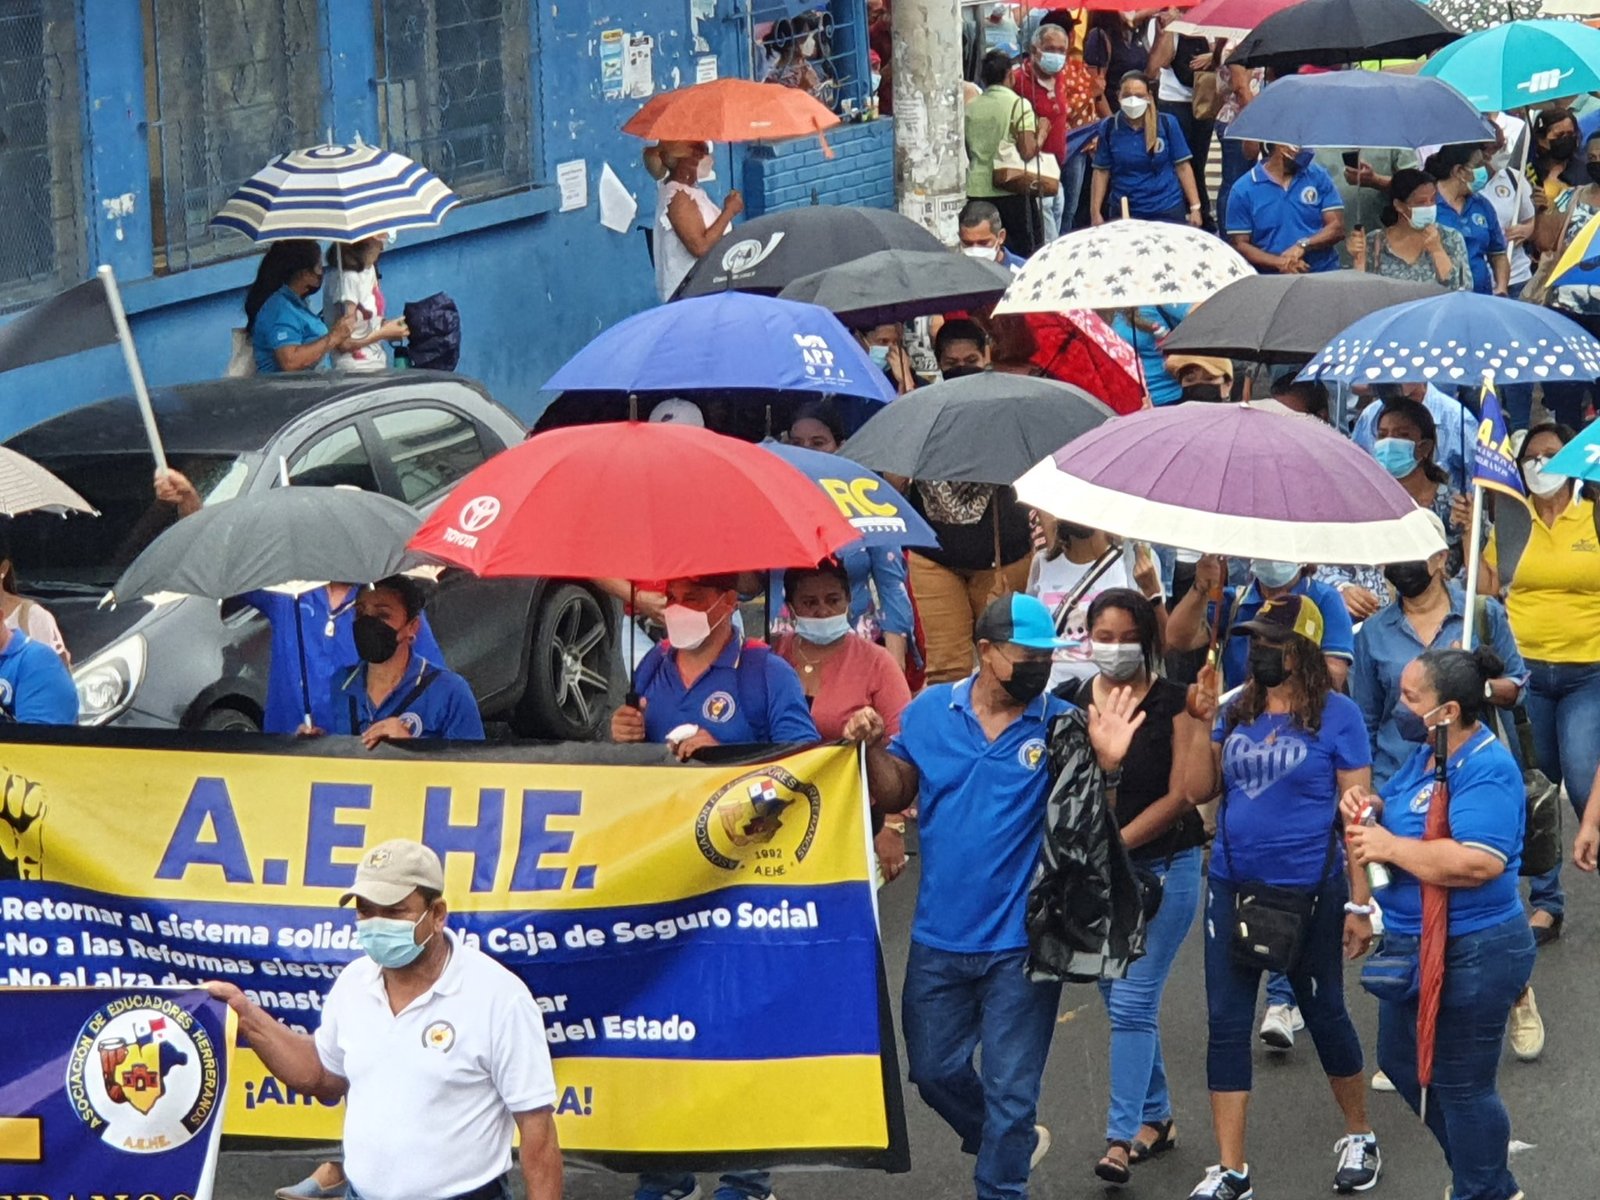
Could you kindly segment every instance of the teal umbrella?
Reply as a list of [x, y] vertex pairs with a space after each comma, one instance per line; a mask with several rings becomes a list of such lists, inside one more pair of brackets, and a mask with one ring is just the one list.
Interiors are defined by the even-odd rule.
[[1443, 48], [1421, 68], [1420, 74], [1434, 76], [1457, 88], [1479, 112], [1495, 112], [1548, 103], [1600, 89], [1600, 31], [1578, 22], [1554, 20], [1528, 20], [1508, 23], [1474, 33]]

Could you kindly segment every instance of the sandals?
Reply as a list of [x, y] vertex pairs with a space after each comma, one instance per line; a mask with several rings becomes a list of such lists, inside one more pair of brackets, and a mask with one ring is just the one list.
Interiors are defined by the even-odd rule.
[[1148, 1144], [1136, 1138], [1132, 1141], [1129, 1153], [1129, 1163], [1137, 1164], [1155, 1156], [1176, 1148], [1177, 1140], [1174, 1131], [1174, 1119], [1170, 1118], [1165, 1121], [1148, 1123], [1159, 1132], [1154, 1142]]
[[[1094, 1168], [1094, 1174], [1103, 1181], [1116, 1186], [1125, 1185], [1131, 1181], [1132, 1146], [1127, 1140], [1107, 1140], [1107, 1154], [1101, 1158]], [[1122, 1161], [1112, 1156], [1110, 1151], [1119, 1148], [1128, 1156], [1127, 1161]]]

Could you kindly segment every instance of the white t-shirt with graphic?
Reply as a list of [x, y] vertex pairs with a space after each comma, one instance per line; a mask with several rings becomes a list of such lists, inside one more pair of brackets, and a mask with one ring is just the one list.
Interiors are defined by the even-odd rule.
[[[1088, 608], [1102, 591], [1114, 588], [1133, 588], [1134, 552], [1131, 542], [1124, 545], [1122, 555], [1104, 570], [1067, 615], [1064, 636], [1076, 644], [1055, 652], [1049, 687], [1053, 689], [1070, 680], [1084, 680], [1098, 673], [1090, 655], [1087, 621]], [[1063, 554], [1051, 559], [1042, 551], [1035, 554], [1030, 569], [1027, 592], [1039, 599], [1054, 612], [1065, 599], [1073, 594], [1096, 566], [1098, 559], [1085, 563], [1073, 563]]]

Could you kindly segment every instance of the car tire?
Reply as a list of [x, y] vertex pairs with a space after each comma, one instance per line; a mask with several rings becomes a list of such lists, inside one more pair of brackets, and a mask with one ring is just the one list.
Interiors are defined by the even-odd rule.
[[573, 741], [594, 740], [610, 709], [611, 632], [605, 609], [592, 591], [573, 583], [553, 587], [540, 605], [530, 643], [527, 687], [512, 717], [513, 730], [520, 736]]
[[241, 709], [224, 705], [211, 708], [204, 713], [194, 727], [204, 731], [231, 732], [260, 734], [261, 730], [260, 720], [249, 713]]

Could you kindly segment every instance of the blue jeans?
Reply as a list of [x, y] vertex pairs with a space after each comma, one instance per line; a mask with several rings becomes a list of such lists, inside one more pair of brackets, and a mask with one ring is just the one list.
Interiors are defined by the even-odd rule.
[[[765, 1197], [771, 1193], [770, 1173], [763, 1170], [728, 1172], [720, 1177], [717, 1193], [718, 1197]], [[639, 1175], [638, 1182], [640, 1189], [651, 1189], [664, 1193], [676, 1188], [687, 1192], [692, 1190], [696, 1182], [693, 1174], [667, 1173]]]
[[[1206, 915], [1205, 968], [1209, 1031], [1207, 1060], [1208, 1088], [1214, 1092], [1249, 1092], [1252, 1081], [1252, 1042], [1255, 1011], [1262, 971], [1238, 964], [1230, 955], [1235, 889], [1226, 881], [1210, 879]], [[1327, 880], [1320, 889], [1298, 964], [1288, 977], [1326, 1075], [1342, 1079], [1364, 1071], [1361, 1046], [1345, 1004], [1342, 942], [1348, 882], [1342, 873]]]
[[1282, 1005], [1295, 1006], [1297, 1002], [1293, 987], [1287, 975], [1275, 972], [1269, 974], [1266, 989], [1268, 1005]]
[[[1478, 932], [1448, 939], [1446, 954], [1446, 972], [1436, 1035], [1433, 1079], [1426, 1108], [1426, 1124], [1439, 1143], [1452, 1172], [1454, 1200], [1508, 1200], [1519, 1192], [1507, 1162], [1511, 1123], [1495, 1086], [1509, 1012], [1531, 976], [1536, 950], [1526, 919], [1519, 914], [1515, 919]], [[1379, 1064], [1414, 1111], [1419, 1110], [1420, 1092], [1417, 1070], [1417, 1002], [1381, 1003], [1377, 1052]], [[1385, 935], [1384, 949], [1406, 953], [1416, 947], [1417, 938]]]
[[1108, 1141], [1132, 1141], [1143, 1124], [1156, 1124], [1173, 1116], [1159, 1031], [1159, 1015], [1163, 992], [1176, 956], [1196, 915], [1201, 889], [1201, 849], [1195, 848], [1174, 855], [1169, 868], [1164, 861], [1143, 864], [1164, 878], [1163, 900], [1147, 929], [1146, 954], [1131, 965], [1124, 979], [1099, 983], [1111, 1023], [1110, 1066], [1110, 1099], [1106, 1137]]
[[1086, 153], [1069, 156], [1063, 163], [1061, 170], [1061, 187], [1056, 210], [1059, 217], [1059, 233], [1069, 232], [1075, 227], [1085, 182], [1088, 177], [1090, 158]]
[[1226, 232], [1228, 198], [1235, 183], [1252, 168], [1254, 162], [1246, 159], [1243, 148], [1244, 142], [1226, 139], [1227, 125], [1219, 123], [1215, 128], [1221, 149], [1221, 177], [1216, 208], [1218, 230]]
[[[1580, 818], [1589, 799], [1600, 756], [1600, 663], [1555, 663], [1527, 659], [1530, 676], [1525, 703], [1533, 729], [1539, 768], [1555, 783], [1564, 784], [1575, 812]], [[1531, 879], [1530, 900], [1534, 907], [1558, 917], [1564, 913], [1564, 901], [1559, 864], [1549, 872]]]
[[[1061, 984], [1030, 982], [1024, 972], [1026, 950], [968, 955], [938, 950], [911, 942], [901, 1008], [910, 1077], [925, 1102], [960, 1135], [962, 1152], [976, 1155], [975, 1179], [977, 1200], [1025, 1200], [1036, 1137], [1034, 1130], [1040, 1087], [1059, 1008]], [[981, 1070], [974, 1067], [974, 1055], [981, 1044]]]

